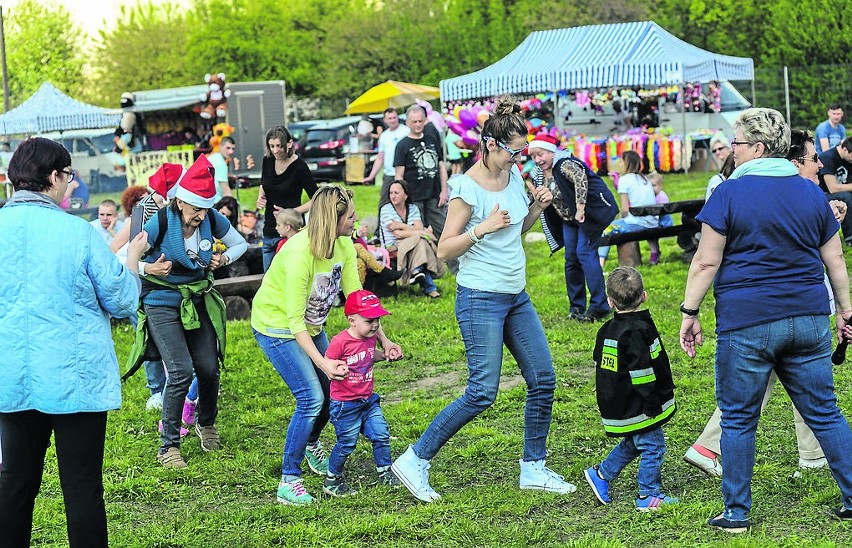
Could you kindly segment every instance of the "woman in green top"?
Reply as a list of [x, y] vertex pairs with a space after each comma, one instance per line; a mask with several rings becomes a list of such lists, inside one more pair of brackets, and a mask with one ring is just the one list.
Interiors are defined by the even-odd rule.
[[[300, 464], [307, 457], [308, 465], [316, 474], [325, 475], [328, 470], [328, 459], [319, 441], [319, 435], [329, 419], [329, 379], [344, 379], [348, 373], [347, 365], [341, 360], [331, 360], [323, 357], [329, 342], [323, 328], [337, 293], [342, 290], [346, 295], [361, 288], [356, 261], [356, 253], [350, 236], [356, 218], [349, 191], [337, 186], [327, 186], [319, 189], [313, 197], [311, 214], [306, 228], [290, 238], [273, 260], [253, 301], [252, 328], [259, 345], [294, 395], [296, 404], [288, 429], [284, 448], [281, 479], [277, 492], [279, 503], [303, 505], [314, 501], [302, 485]], [[389, 340], [380, 328], [378, 337], [388, 359], [402, 358], [401, 348]]]

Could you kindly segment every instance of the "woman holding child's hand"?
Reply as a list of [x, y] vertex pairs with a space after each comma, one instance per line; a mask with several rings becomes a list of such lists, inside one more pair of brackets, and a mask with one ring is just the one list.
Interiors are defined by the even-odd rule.
[[[313, 196], [311, 213], [306, 229], [293, 235], [274, 257], [253, 302], [251, 323], [256, 340], [295, 398], [296, 406], [288, 427], [283, 453], [282, 474], [277, 493], [278, 502], [287, 504], [308, 505], [314, 500], [302, 485], [301, 463], [306, 457], [309, 468], [318, 474], [325, 475], [328, 471], [328, 458], [319, 440], [320, 433], [329, 420], [330, 388], [329, 379], [342, 380], [349, 374], [344, 361], [328, 359], [324, 356], [329, 342], [323, 327], [336, 297], [341, 290], [347, 295], [361, 288], [356, 261], [356, 253], [351, 237], [356, 216], [349, 192], [339, 186], [327, 186], [319, 189]], [[401, 359], [403, 351], [379, 329], [378, 337], [382, 347], [391, 359]]]
[[426, 503], [442, 498], [428, 483], [429, 462], [453, 435], [494, 403], [498, 393], [504, 343], [517, 361], [528, 387], [525, 409], [523, 454], [520, 464], [520, 488], [543, 490], [563, 494], [572, 492], [577, 488], [545, 466], [546, 442], [551, 420], [555, 375], [548, 345], [541, 323], [525, 289], [525, 258], [521, 237], [538, 219], [542, 209], [550, 205], [552, 194], [548, 188], [531, 188], [534, 200], [532, 204], [514, 159], [525, 149], [527, 129], [518, 105], [504, 101], [499, 104], [494, 114], [485, 122], [481, 147], [483, 156], [466, 174], [450, 180], [450, 198], [446, 223], [438, 247], [438, 258], [442, 261], [460, 258], [455, 311], [466, 350], [469, 375], [465, 393], [441, 411], [416, 443], [394, 462], [391, 469], [413, 495]]

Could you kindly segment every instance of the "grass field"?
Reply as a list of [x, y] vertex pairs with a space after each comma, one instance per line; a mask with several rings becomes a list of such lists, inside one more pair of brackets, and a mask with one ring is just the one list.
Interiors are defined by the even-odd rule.
[[[430, 481], [444, 499], [428, 505], [419, 503], [404, 490], [373, 486], [375, 473], [369, 444], [362, 441], [347, 463], [347, 478], [360, 494], [344, 500], [320, 496], [321, 478], [306, 472], [305, 486], [321, 499], [309, 508], [293, 508], [274, 503], [284, 437], [294, 399], [254, 342], [248, 322], [230, 323], [227, 364], [223, 371], [218, 424], [225, 448], [219, 453], [202, 453], [197, 437], [188, 437], [181, 449], [189, 467], [181, 471], [164, 470], [156, 462], [158, 413], [143, 410], [148, 394], [142, 372], [125, 383], [123, 409], [110, 414], [106, 446], [105, 483], [111, 542], [114, 546], [181, 547], [346, 546], [715, 546], [852, 546], [852, 524], [832, 520], [829, 510], [840, 503], [839, 492], [827, 469], [796, 475], [797, 455], [790, 402], [779, 388], [758, 427], [758, 450], [753, 487], [752, 532], [734, 539], [703, 524], [722, 509], [720, 481], [707, 478], [680, 460], [714, 409], [712, 296], [702, 306], [706, 340], [693, 361], [676, 344], [687, 268], [672, 237], [662, 240], [662, 264], [642, 267], [652, 312], [672, 361], [679, 411], [666, 428], [668, 455], [662, 471], [665, 493], [680, 497], [681, 504], [649, 515], [634, 510], [637, 465], [633, 463], [612, 485], [613, 504], [600, 507], [582, 477], [582, 471], [603, 458], [615, 442], [604, 435], [595, 401], [592, 349], [597, 326], [568, 321], [561, 256], [550, 257], [545, 242], [527, 244], [529, 292], [545, 326], [558, 375], [547, 464], [578, 486], [577, 493], [565, 496], [517, 489], [525, 389], [514, 360], [505, 353], [502, 388], [496, 404], [452, 439], [434, 459]], [[406, 292], [384, 304], [394, 314], [382, 320], [388, 335], [404, 347], [404, 361], [376, 364], [375, 381], [391, 431], [394, 458], [414, 442], [441, 408], [464, 391], [466, 376], [465, 356], [453, 313], [454, 279], [450, 275], [437, 283], [444, 296], [434, 301]], [[67, 544], [55, 456], [48, 455], [44, 484], [36, 505], [34, 546]], [[665, 176], [665, 189], [673, 201], [701, 197], [709, 173]], [[841, 408], [852, 413], [852, 374], [848, 365], [834, 370]], [[376, 187], [354, 187], [356, 204], [362, 216], [376, 211]], [[118, 324], [113, 331], [120, 363], [126, 357], [132, 337], [129, 324]], [[341, 308], [333, 310], [327, 330], [333, 335], [345, 326]], [[257, 189], [241, 190], [242, 203], [253, 204]], [[335, 442], [331, 425], [322, 435], [327, 448]]]

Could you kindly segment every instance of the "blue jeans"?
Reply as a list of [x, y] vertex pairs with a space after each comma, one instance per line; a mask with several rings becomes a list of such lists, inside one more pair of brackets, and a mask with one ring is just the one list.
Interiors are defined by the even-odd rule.
[[586, 310], [586, 286], [588, 285], [590, 297], [588, 311], [595, 313], [608, 313], [610, 309], [606, 298], [604, 276], [598, 257], [598, 249], [602, 235], [602, 227], [588, 222], [580, 224], [562, 222], [565, 259], [565, 279], [570, 311], [583, 314]]
[[[315, 366], [309, 356], [304, 352], [295, 339], [276, 338], [267, 336], [253, 330], [258, 344], [295, 397], [296, 405], [288, 427], [283, 453], [282, 476], [288, 476], [288, 481], [301, 476], [301, 463], [304, 459], [307, 445], [316, 443], [322, 430], [329, 420], [329, 380], [325, 373]], [[319, 352], [324, 355], [328, 346], [328, 339], [323, 331], [312, 338]]]
[[146, 386], [152, 395], [164, 392], [166, 381], [165, 367], [161, 361], [145, 361], [143, 364], [146, 376]]
[[[627, 223], [625, 219], [621, 218], [622, 219], [616, 219], [606, 228], [605, 233], [614, 234], [626, 233], [639, 231], [649, 228], [638, 224]], [[609, 251], [611, 246], [601, 246], [598, 250], [598, 254], [600, 258], [605, 259], [608, 257]]]
[[467, 387], [463, 395], [444, 408], [432, 422], [414, 446], [414, 452], [420, 458], [431, 459], [448, 440], [465, 425], [493, 404], [498, 394], [504, 343], [518, 363], [528, 388], [524, 413], [524, 461], [534, 461], [546, 459], [546, 441], [551, 421], [553, 396], [555, 388], [555, 375], [551, 355], [542, 325], [526, 291], [516, 294], [493, 293], [458, 286], [455, 306], [457, 319], [466, 350], [469, 374]]
[[391, 465], [390, 437], [387, 423], [380, 406], [380, 396], [374, 393], [367, 398], [351, 401], [331, 401], [330, 410], [330, 419], [335, 429], [337, 442], [331, 452], [329, 460], [329, 474], [338, 475], [342, 473], [346, 460], [356, 447], [359, 433], [363, 433], [365, 437], [371, 441], [374, 459], [377, 467], [386, 467]]
[[636, 458], [640, 457], [638, 476], [639, 492], [639, 497], [656, 496], [662, 494], [661, 481], [661, 468], [666, 448], [662, 427], [659, 427], [649, 431], [624, 437], [599, 466], [600, 475], [607, 481], [613, 481], [627, 465]]
[[430, 271], [423, 266], [414, 269], [414, 272], [423, 272], [424, 278], [422, 286], [424, 294], [428, 294], [434, 291], [437, 291], [437, 287], [432, 276]]
[[194, 299], [200, 322], [200, 328], [189, 331], [184, 330], [178, 308], [144, 305], [148, 318], [148, 330], [163, 359], [168, 375], [164, 393], [162, 412], [163, 430], [161, 434], [161, 449], [180, 446], [180, 431], [183, 406], [195, 373], [199, 381], [198, 426], [214, 426], [218, 413], [218, 398], [220, 374], [217, 355], [217, 337], [203, 301]]
[[283, 239], [280, 237], [263, 237], [261, 249], [264, 274], [268, 270], [275, 255], [278, 243]]
[[796, 408], [813, 432], [824, 452], [831, 471], [840, 489], [844, 506], [852, 509], [852, 431], [837, 406], [834, 392], [831, 353], [831, 336], [828, 317], [811, 315], [788, 318], [750, 327], [718, 333], [716, 354], [716, 398], [721, 411], [721, 450], [725, 460], [722, 487], [726, 519], [747, 520], [751, 504], [751, 482], [755, 457], [755, 434], [760, 414], [760, 406], [773, 368]]

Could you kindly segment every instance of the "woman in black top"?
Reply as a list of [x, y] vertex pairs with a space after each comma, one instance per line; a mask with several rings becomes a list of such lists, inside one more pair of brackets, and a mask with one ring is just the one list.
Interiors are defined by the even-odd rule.
[[281, 239], [275, 228], [276, 222], [275, 216], [281, 209], [293, 209], [303, 214], [310, 210], [311, 202], [301, 203], [303, 189], [310, 199], [317, 190], [317, 186], [306, 163], [295, 154], [295, 148], [292, 136], [285, 126], [275, 126], [268, 131], [266, 137], [266, 150], [262, 165], [261, 186], [256, 205], [257, 209], [265, 209], [265, 217], [262, 252], [264, 272], [269, 268], [278, 243]]

